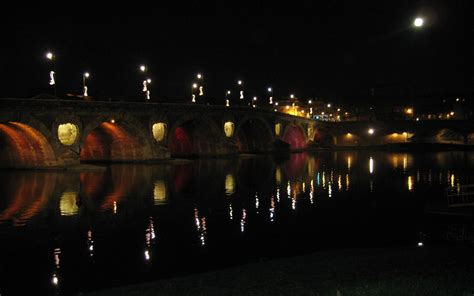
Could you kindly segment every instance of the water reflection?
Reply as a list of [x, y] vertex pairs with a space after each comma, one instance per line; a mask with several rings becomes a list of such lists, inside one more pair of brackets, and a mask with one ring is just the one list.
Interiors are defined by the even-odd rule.
[[414, 185], [413, 176], [408, 176], [407, 185], [409, 191], [413, 191], [414, 189]]
[[[47, 276], [47, 285], [81, 291], [86, 281], [70, 280], [74, 275], [101, 279], [90, 284], [90, 289], [114, 284], [119, 280], [123, 283], [140, 281], [130, 275], [139, 271], [150, 275], [143, 278], [153, 278], [196, 268], [186, 265], [197, 260], [195, 256], [209, 256], [199, 262], [204, 267], [207, 260], [214, 260], [209, 250], [224, 249], [251, 257], [261, 256], [255, 246], [263, 245], [279, 251], [281, 240], [305, 242], [309, 249], [324, 242], [330, 232], [335, 231], [340, 239], [326, 239], [341, 247], [358, 240], [355, 233], [372, 229], [362, 222], [369, 220], [392, 229], [392, 223], [408, 223], [406, 208], [419, 209], [432, 202], [443, 204], [446, 186], [457, 190], [463, 184], [474, 183], [474, 152], [399, 153], [346, 151], [342, 152], [320, 152], [313, 154], [294, 154], [284, 157], [256, 157], [244, 159], [202, 160], [176, 164], [150, 165], [113, 165], [102, 171], [74, 172], [16, 172], [0, 171], [0, 178], [5, 181], [0, 189], [0, 233], [12, 239], [1, 240], [12, 251], [0, 253], [0, 258], [8, 267], [7, 272], [0, 270], [2, 279], [16, 283], [12, 275], [22, 271], [10, 262], [21, 261], [26, 251], [36, 258], [40, 276]], [[465, 232], [464, 241], [473, 233], [471, 225], [453, 225], [446, 229], [452, 239]], [[410, 246], [429, 245], [429, 241], [417, 238], [416, 234], [411, 237]], [[59, 243], [45, 246], [44, 237], [54, 237]], [[41, 263], [40, 258], [50, 258], [53, 252], [54, 263]], [[118, 268], [117, 257], [130, 273]], [[332, 217], [338, 217], [339, 226], [332, 224]], [[383, 210], [389, 211], [385, 222], [385, 215], [377, 213]], [[24, 240], [35, 242], [24, 247]]]
[[155, 242], [156, 236], [154, 228], [154, 222], [153, 217], [149, 217], [149, 221], [148, 222], [147, 227], [145, 230], [145, 246], [144, 257], [146, 261], [150, 261], [151, 259], [152, 246]]
[[62, 216], [72, 216], [77, 214], [79, 209], [78, 202], [78, 193], [76, 192], [64, 192], [60, 198], [60, 211]]
[[89, 253], [89, 256], [92, 257], [94, 256], [94, 242], [93, 238], [92, 231], [90, 228], [87, 233], [87, 249]]
[[235, 190], [235, 179], [233, 175], [231, 174], [227, 174], [225, 180], [225, 192], [227, 196], [234, 194]]
[[240, 229], [243, 234], [245, 230], [245, 228], [247, 217], [247, 213], [246, 209], [242, 209], [242, 213], [240, 223]]
[[272, 195], [271, 200], [271, 202], [269, 210], [270, 222], [274, 222], [275, 218], [275, 207], [276, 207], [275, 203], [275, 199]]
[[167, 192], [166, 185], [164, 181], [165, 180], [156, 180], [154, 184], [154, 205], [159, 205], [166, 204], [167, 200]]
[[61, 257], [60, 259], [61, 253], [61, 249], [59, 248], [55, 248], [54, 251], [53, 255], [54, 257], [54, 270], [51, 278], [51, 282], [53, 286], [53, 289], [57, 292], [59, 288], [60, 280], [59, 280], [61, 264]]
[[200, 215], [199, 211], [196, 207], [194, 210], [194, 217], [196, 228], [198, 234], [198, 238], [202, 247], [206, 246], [207, 232], [206, 217]]

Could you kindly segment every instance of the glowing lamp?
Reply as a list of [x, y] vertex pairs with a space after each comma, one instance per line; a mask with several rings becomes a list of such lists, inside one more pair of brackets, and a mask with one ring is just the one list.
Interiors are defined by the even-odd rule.
[[414, 22], [415, 27], [422, 27], [424, 23], [424, 19], [419, 17], [415, 19]]
[[51, 85], [55, 85], [55, 79], [54, 77], [55, 73], [54, 71], [50, 71], [50, 80], [49, 84]]

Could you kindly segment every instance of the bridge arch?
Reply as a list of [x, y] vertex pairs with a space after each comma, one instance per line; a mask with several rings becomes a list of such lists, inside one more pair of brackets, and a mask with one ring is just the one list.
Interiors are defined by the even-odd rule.
[[338, 134], [334, 136], [335, 142], [334, 144], [340, 146], [357, 146], [361, 144], [361, 139], [359, 135], [355, 133], [345, 132], [347, 133]]
[[445, 128], [437, 131], [434, 137], [434, 141], [437, 143], [456, 144], [464, 144], [464, 138], [463, 134], [457, 131], [452, 129]]
[[51, 144], [51, 136], [47, 129], [40, 123], [36, 121], [27, 121], [22, 122], [14, 121], [4, 122], [0, 123], [0, 167], [32, 168], [37, 167], [44, 167], [57, 165], [56, 155]]
[[253, 116], [246, 116], [239, 122], [235, 131], [235, 138], [239, 152], [261, 152], [268, 151], [270, 145], [274, 139], [272, 129], [266, 121], [260, 118]]
[[290, 144], [290, 149], [293, 150], [297, 150], [306, 148], [307, 144], [307, 139], [308, 139], [304, 129], [299, 125], [294, 123], [291, 123], [286, 126], [284, 134], [282, 139], [289, 144]]
[[211, 118], [197, 114], [189, 114], [180, 118], [171, 126], [167, 138], [168, 148], [172, 157], [206, 156], [222, 154], [226, 153], [223, 137], [224, 131], [216, 125], [216, 124]]
[[82, 135], [81, 142], [80, 157], [81, 161], [90, 162], [118, 162], [141, 161], [152, 159], [152, 154], [150, 142], [151, 135], [147, 137], [146, 128], [144, 127], [134, 119], [130, 117], [119, 117], [117, 118], [108, 118], [102, 117], [98, 118], [85, 127]]

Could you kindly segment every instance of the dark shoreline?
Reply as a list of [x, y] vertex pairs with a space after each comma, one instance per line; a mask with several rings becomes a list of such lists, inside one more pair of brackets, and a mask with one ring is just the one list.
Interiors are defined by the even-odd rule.
[[341, 250], [320, 252], [307, 255], [252, 263], [220, 270], [128, 286], [96, 291], [85, 295], [238, 295], [472, 295], [474, 291], [474, 259], [472, 246], [459, 245], [437, 247]]

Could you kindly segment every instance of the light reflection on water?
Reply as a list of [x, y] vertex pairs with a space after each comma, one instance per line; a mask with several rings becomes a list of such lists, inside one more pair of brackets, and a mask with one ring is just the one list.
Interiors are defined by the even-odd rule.
[[[4, 182], [0, 190], [0, 234], [3, 238], [0, 259], [6, 268], [0, 270], [4, 290], [22, 289], [15, 276], [33, 262], [37, 268], [22, 279], [46, 294], [59, 292], [65, 294], [136, 282], [245, 262], [261, 256], [271, 247], [273, 256], [298, 254], [302, 250], [355, 247], [360, 237], [364, 245], [378, 245], [384, 236], [375, 238], [370, 230], [359, 230], [374, 222], [389, 229], [396, 229], [386, 244], [410, 241], [412, 234], [419, 232], [417, 221], [428, 203], [442, 204], [445, 188], [474, 183], [474, 152], [443, 152], [427, 154], [339, 151], [314, 154], [293, 154], [287, 158], [259, 157], [245, 159], [201, 160], [178, 164], [144, 165], [112, 165], [105, 171], [70, 172], [54, 171], [1, 171], [0, 176]], [[459, 229], [473, 229], [468, 225], [446, 227], [447, 237], [461, 237]]]

